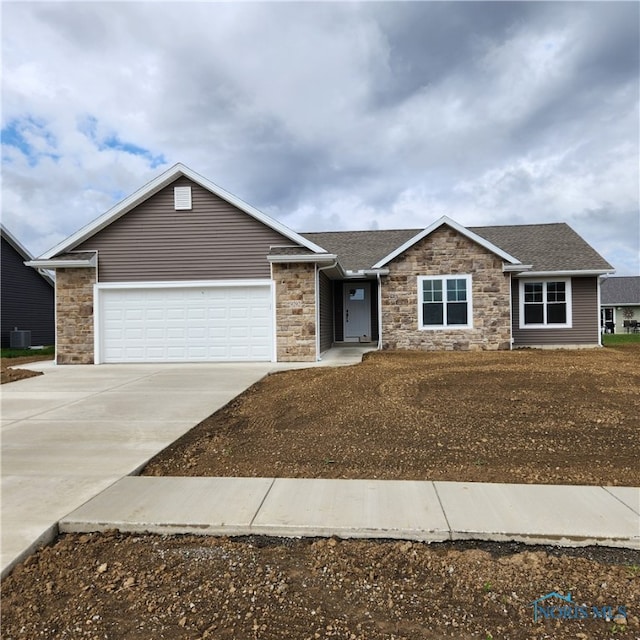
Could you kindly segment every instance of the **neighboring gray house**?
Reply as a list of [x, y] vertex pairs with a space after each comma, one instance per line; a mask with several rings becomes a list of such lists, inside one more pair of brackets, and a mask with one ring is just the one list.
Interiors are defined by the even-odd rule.
[[601, 318], [603, 330], [609, 333], [623, 333], [640, 332], [640, 276], [625, 276], [621, 277], [610, 277], [603, 279], [601, 286]]
[[54, 285], [50, 277], [26, 266], [24, 262], [34, 258], [26, 249], [4, 226], [0, 224], [1, 260], [0, 280], [1, 302], [0, 312], [1, 322], [1, 345], [3, 349], [10, 346], [11, 332], [15, 329], [31, 332], [30, 345], [46, 346], [54, 344], [55, 333], [54, 318]]
[[613, 271], [611, 266], [566, 224], [523, 225], [467, 228], [444, 216], [424, 229], [298, 234], [179, 163], [29, 265], [57, 271], [57, 363], [268, 360], [272, 361], [314, 361], [334, 344], [366, 341], [384, 349], [425, 349], [490, 350], [523, 347], [596, 346], [600, 344], [599, 277]]

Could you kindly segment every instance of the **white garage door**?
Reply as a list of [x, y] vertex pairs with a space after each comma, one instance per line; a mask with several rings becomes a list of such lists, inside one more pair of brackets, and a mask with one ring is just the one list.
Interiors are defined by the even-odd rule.
[[273, 341], [271, 285], [261, 285], [152, 287], [119, 289], [115, 288], [99, 289], [99, 360], [106, 363], [145, 362], [242, 361], [268, 361], [272, 359]]

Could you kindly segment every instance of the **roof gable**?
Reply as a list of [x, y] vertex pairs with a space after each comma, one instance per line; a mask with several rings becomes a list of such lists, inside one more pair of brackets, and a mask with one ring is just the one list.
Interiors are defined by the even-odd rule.
[[73, 250], [77, 246], [121, 217], [174, 181], [181, 176], [185, 176], [205, 189], [226, 201], [263, 224], [296, 243], [315, 253], [326, 253], [323, 249], [269, 216], [263, 213], [182, 164], [178, 163], [117, 204], [102, 215], [91, 222], [42, 255], [41, 259], [48, 259], [65, 252]]
[[446, 216], [444, 216], [409, 239], [400, 246], [373, 265], [373, 268], [382, 268], [389, 262], [403, 253], [412, 246], [444, 225], [448, 226], [460, 234], [464, 236], [500, 257], [511, 264], [520, 264], [522, 262], [494, 244], [469, 229], [464, 227]]

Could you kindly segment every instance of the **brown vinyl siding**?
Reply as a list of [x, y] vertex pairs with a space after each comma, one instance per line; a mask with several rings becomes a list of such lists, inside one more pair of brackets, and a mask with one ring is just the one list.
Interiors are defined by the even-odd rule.
[[[597, 345], [599, 341], [599, 327], [600, 323], [597, 294], [597, 277], [572, 277], [571, 281], [572, 299], [572, 328], [520, 329], [519, 296], [519, 279], [514, 278], [512, 282], [512, 302], [514, 347], [536, 346], [591, 345]], [[535, 282], [535, 277], [530, 280]]]
[[0, 284], [1, 296], [1, 347], [5, 348], [10, 346], [10, 333], [15, 329], [31, 331], [31, 345], [36, 346], [46, 346], [53, 345], [55, 340], [54, 313], [54, 286], [34, 269], [23, 264], [30, 256], [23, 256], [2, 236], [1, 243], [1, 280]]
[[[113, 223], [76, 247], [74, 251], [98, 250], [98, 278], [100, 282], [153, 281], [172, 281], [270, 278], [270, 268], [266, 257], [271, 245], [290, 245], [291, 241], [185, 177], [180, 177]], [[192, 186], [192, 209], [175, 211], [174, 206], [174, 186]]]
[[333, 325], [334, 321], [333, 308], [333, 295], [332, 284], [330, 280], [324, 272], [320, 271], [319, 276], [320, 325], [320, 352], [322, 353], [331, 348], [334, 340], [334, 330]]

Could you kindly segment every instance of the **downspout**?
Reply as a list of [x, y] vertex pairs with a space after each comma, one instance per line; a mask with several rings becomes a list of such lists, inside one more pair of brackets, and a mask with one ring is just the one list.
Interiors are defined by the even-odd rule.
[[339, 261], [336, 259], [333, 264], [322, 267], [319, 267], [317, 261], [315, 264], [315, 296], [316, 318], [316, 361], [320, 361], [321, 357], [320, 348], [321, 350], [320, 337], [320, 282], [319, 278], [320, 272], [329, 269], [335, 268]]
[[513, 274], [509, 272], [509, 284], [508, 282], [509, 290], [509, 319], [510, 341], [509, 339], [510, 350], [514, 350], [513, 323]]
[[381, 281], [381, 277], [380, 272], [377, 272], [378, 290], [378, 332], [379, 336], [378, 341], [378, 350], [382, 350], [382, 302]]
[[597, 276], [597, 297], [598, 319], [598, 346], [601, 347], [603, 346], [603, 333], [604, 327], [603, 316], [604, 312], [602, 308], [601, 301], [601, 276]]

